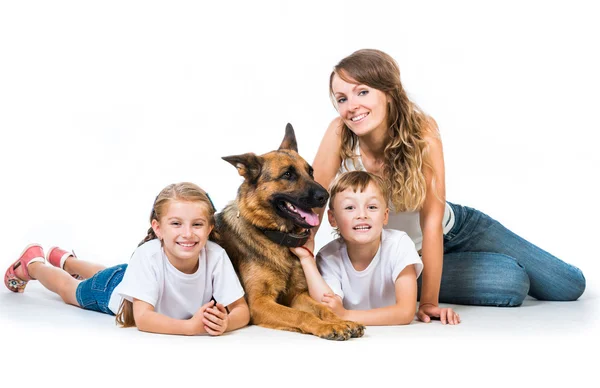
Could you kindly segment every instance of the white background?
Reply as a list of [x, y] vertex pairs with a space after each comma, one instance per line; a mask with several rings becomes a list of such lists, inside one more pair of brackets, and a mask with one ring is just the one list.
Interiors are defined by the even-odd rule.
[[[597, 142], [600, 70], [598, 13], [590, 2], [512, 1], [497, 2], [457, 1], [314, 1], [141, 2], [123, 1], [1, 2], [0, 13], [0, 182], [2, 262], [8, 265], [30, 241], [76, 249], [80, 257], [110, 265], [126, 261], [146, 232], [153, 199], [169, 182], [194, 181], [209, 192], [219, 210], [234, 197], [242, 178], [221, 156], [250, 152], [265, 153], [279, 146], [287, 122], [293, 123], [301, 153], [311, 164], [324, 131], [336, 113], [328, 98], [328, 79], [333, 66], [345, 56], [360, 48], [379, 48], [398, 60], [404, 85], [413, 101], [438, 121], [444, 144], [448, 200], [480, 209], [531, 241], [584, 271], [589, 284], [585, 296], [596, 295], [600, 254], [597, 248], [600, 214], [597, 179], [600, 160]], [[277, 375], [295, 382], [298, 376], [350, 376], [360, 372], [361, 358], [394, 357], [428, 348], [407, 370], [399, 368], [393, 379], [413, 378], [428, 384], [450, 383], [473, 368], [484, 381], [494, 374], [536, 364], [535, 350], [547, 355], [558, 344], [556, 367], [573, 352], [579, 354], [586, 346], [573, 347], [559, 332], [551, 338], [525, 339], [535, 354], [512, 363], [513, 349], [505, 343], [500, 354], [482, 344], [475, 355], [445, 336], [395, 345], [365, 347], [340, 370], [341, 354], [302, 350], [311, 357], [284, 365], [280, 355], [295, 348], [274, 348], [278, 355], [261, 355], [267, 360], [279, 360]], [[320, 230], [316, 244], [321, 247], [330, 237], [328, 225]], [[228, 366], [226, 354], [207, 369]], [[32, 354], [29, 349], [19, 349], [15, 362]], [[15, 348], [20, 342], [8, 334], [4, 342]], [[78, 354], [86, 351], [84, 338], [74, 348]], [[122, 363], [114, 359], [105, 366], [108, 371]], [[489, 366], [482, 354], [497, 354]], [[338, 361], [336, 371], [329, 370], [330, 357]], [[156, 352], [169, 352], [166, 339]], [[35, 330], [42, 344], [48, 339]], [[431, 375], [444, 364], [444, 373]], [[252, 354], [248, 348], [231, 351]], [[300, 364], [303, 372], [290, 372]]]

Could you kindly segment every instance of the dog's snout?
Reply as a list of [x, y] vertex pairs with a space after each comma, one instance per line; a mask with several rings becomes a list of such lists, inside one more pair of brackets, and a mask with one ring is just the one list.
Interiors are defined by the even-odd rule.
[[319, 207], [325, 206], [326, 203], [329, 197], [329, 195], [327, 191], [323, 188], [316, 188], [314, 196], [315, 200], [319, 205]]

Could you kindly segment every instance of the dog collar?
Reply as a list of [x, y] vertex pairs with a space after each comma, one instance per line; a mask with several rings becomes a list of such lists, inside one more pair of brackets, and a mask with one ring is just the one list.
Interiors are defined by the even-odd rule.
[[263, 230], [264, 234], [272, 241], [280, 245], [288, 247], [299, 247], [305, 244], [308, 240], [310, 236], [310, 231], [307, 231], [301, 234], [286, 233], [278, 231], [270, 230]]

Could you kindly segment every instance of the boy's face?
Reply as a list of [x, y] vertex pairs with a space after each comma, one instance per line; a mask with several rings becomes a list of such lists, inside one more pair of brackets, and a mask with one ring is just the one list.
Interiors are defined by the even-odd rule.
[[340, 234], [347, 244], [365, 244], [374, 242], [375, 240], [379, 241], [383, 227], [388, 221], [388, 215], [389, 211], [388, 206], [380, 192], [374, 184], [369, 184], [362, 193], [361, 191], [354, 192], [351, 187], [335, 195], [333, 206], [333, 210], [328, 210], [328, 218], [332, 227], [337, 227]]

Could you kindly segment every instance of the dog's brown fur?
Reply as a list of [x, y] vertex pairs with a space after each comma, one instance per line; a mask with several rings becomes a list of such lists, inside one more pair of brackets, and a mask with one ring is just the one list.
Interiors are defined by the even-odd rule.
[[222, 158], [237, 168], [239, 174], [245, 178], [239, 189], [236, 200], [230, 203], [221, 213], [217, 214], [215, 239], [228, 253], [244, 287], [251, 314], [251, 322], [264, 327], [312, 334], [326, 339], [343, 340], [364, 335], [364, 326], [354, 322], [341, 320], [327, 307], [315, 301], [309, 296], [306, 279], [298, 258], [286, 247], [277, 244], [268, 239], [262, 230], [277, 230], [283, 232], [298, 233], [310, 226], [300, 225], [303, 220], [296, 220], [277, 209], [277, 204], [282, 195], [289, 202], [304, 209], [325, 206], [328, 196], [327, 191], [313, 179], [312, 169], [307, 162], [298, 155], [295, 135], [292, 127], [288, 124], [285, 137], [279, 149], [260, 156], [250, 153]]

